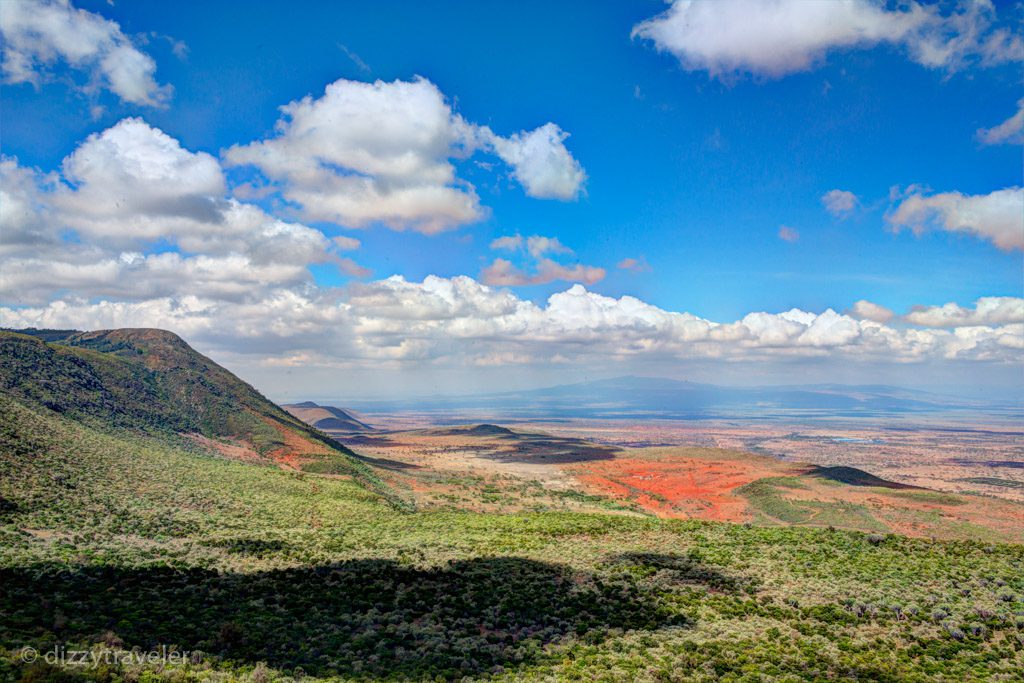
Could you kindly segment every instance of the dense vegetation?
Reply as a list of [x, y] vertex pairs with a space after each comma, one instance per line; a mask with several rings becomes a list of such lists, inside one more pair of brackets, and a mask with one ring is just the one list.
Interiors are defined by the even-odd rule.
[[[1020, 680], [1024, 665], [1024, 546], [940, 542], [823, 529], [763, 528], [618, 515], [559, 513], [500, 515], [452, 511], [406, 512], [352, 478], [257, 466], [221, 458], [171, 430], [123, 413], [107, 370], [96, 387], [72, 373], [114, 352], [54, 344], [36, 374], [47, 379], [42, 388], [13, 383], [9, 366], [0, 400], [0, 681], [264, 681], [306, 678], [669, 681], [760, 680]], [[101, 652], [167, 650], [188, 653], [181, 661], [73, 663], [24, 662], [27, 647], [44, 654], [57, 646]], [[160, 398], [173, 390], [154, 368], [154, 376], [128, 374], [149, 383], [154, 411], [171, 410]], [[748, 493], [774, 505], [776, 482]], [[3, 365], [23, 362], [4, 350]], [[77, 404], [59, 397], [80, 391]]]
[[34, 330], [29, 334], [0, 331], [0, 390], [28, 405], [38, 406], [88, 422], [99, 428], [114, 427], [170, 433], [193, 432], [212, 437], [242, 437], [263, 454], [284, 446], [278, 425], [341, 450], [346, 450], [261, 396], [254, 388], [191, 348], [175, 334], [161, 330], [128, 330], [93, 332]]

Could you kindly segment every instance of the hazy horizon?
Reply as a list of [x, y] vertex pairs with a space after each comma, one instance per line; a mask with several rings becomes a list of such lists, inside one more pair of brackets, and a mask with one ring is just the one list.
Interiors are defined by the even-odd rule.
[[419, 389], [396, 388], [385, 384], [375, 392], [332, 393], [333, 382], [321, 380], [306, 391], [286, 386], [266, 394], [278, 404], [311, 401], [339, 406], [364, 402], [371, 405], [377, 403], [410, 404], [435, 398], [474, 398], [527, 392], [619, 380], [640, 379], [654, 379], [686, 382], [718, 388], [746, 390], [788, 388], [810, 388], [830, 386], [852, 389], [867, 387], [885, 387], [934, 395], [938, 397], [1000, 403], [1011, 402], [1024, 407], [1024, 388], [1021, 383], [1012, 381], [1003, 386], [972, 387], [964, 383], [950, 384], [934, 384], [914, 386], [906, 383], [784, 381], [764, 383], [715, 381], [710, 380], [700, 381], [685, 377], [669, 377], [649, 375], [629, 375], [611, 374], [568, 376], [562, 381], [534, 378], [530, 381], [521, 381], [505, 388], [495, 388], [493, 383], [483, 384], [476, 389], [444, 389], [437, 386]]

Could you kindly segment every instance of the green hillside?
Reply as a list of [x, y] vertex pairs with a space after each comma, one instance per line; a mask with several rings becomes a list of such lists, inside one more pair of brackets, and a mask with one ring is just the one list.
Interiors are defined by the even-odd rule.
[[[596, 514], [550, 513], [499, 515], [452, 511], [406, 512], [359, 472], [363, 464], [338, 451], [332, 458], [351, 463], [351, 476], [332, 476], [230, 460], [177, 433], [197, 431], [211, 438], [247, 438], [263, 417], [299, 430], [245, 384], [166, 333], [121, 331], [46, 341], [9, 333], [2, 337], [0, 401], [0, 681], [72, 681], [517, 680], [643, 681], [1018, 680], [1024, 667], [1024, 546], [920, 540], [822, 529], [772, 528]], [[54, 647], [98, 653], [93, 664], [45, 662]], [[131, 657], [132, 650], [188, 653], [151, 663]]]
[[121, 329], [100, 332], [40, 331], [24, 334], [0, 330], [0, 391], [26, 405], [44, 408], [104, 429], [108, 427], [179, 433], [198, 433], [210, 437], [238, 438], [251, 444], [262, 454], [285, 446], [281, 428], [346, 452], [348, 451], [264, 398], [252, 387], [196, 351], [173, 333], [152, 329]]

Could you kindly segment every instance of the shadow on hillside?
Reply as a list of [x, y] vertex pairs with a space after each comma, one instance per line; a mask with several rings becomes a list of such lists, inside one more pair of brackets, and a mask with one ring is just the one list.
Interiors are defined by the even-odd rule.
[[616, 447], [597, 444], [575, 438], [551, 436], [542, 434], [516, 434], [511, 437], [503, 437], [508, 441], [502, 449], [486, 456], [490, 458], [505, 461], [538, 464], [567, 464], [611, 459], [621, 450]]
[[688, 556], [672, 554], [644, 553], [624, 553], [610, 557], [611, 564], [624, 568], [633, 568], [648, 572], [655, 572], [656, 580], [653, 582], [661, 588], [668, 588], [683, 585], [702, 585], [713, 591], [727, 593], [738, 593], [755, 585], [749, 577], [735, 576], [723, 572], [716, 568], [710, 567]]
[[652, 629], [689, 626], [684, 617], [671, 614], [650, 586], [581, 574], [561, 565], [508, 557], [458, 561], [432, 570], [408, 567], [389, 560], [355, 560], [330, 565], [242, 574], [199, 569], [84, 567], [71, 572], [47, 566], [0, 570], [0, 611], [5, 615], [0, 644], [14, 649], [28, 643], [50, 646], [55, 642], [84, 645], [111, 639], [145, 650], [166, 646], [247, 663], [264, 662], [283, 671], [301, 668], [308, 674], [363, 678], [393, 676], [419, 679], [438, 676], [449, 678], [527, 665], [543, 656], [544, 646], [574, 635], [596, 643], [611, 629]]
[[579, 439], [538, 434], [516, 434], [488, 437], [477, 442], [467, 438], [466, 442], [455, 446], [448, 446], [449, 450], [474, 453], [478, 457], [503, 462], [510, 462], [536, 464], [566, 464], [611, 459], [621, 450], [617, 447], [598, 444]]
[[336, 432], [328, 434], [332, 439], [346, 446], [368, 446], [393, 447], [412, 446], [394, 440], [390, 434], [386, 433], [376, 433], [372, 434], [356, 433], [340, 433]]
[[[470, 428], [460, 427], [428, 430], [422, 433], [432, 436], [465, 436], [464, 444], [449, 447], [462, 451], [472, 451], [483, 457], [504, 462], [515, 462], [535, 464], [566, 464], [611, 459], [622, 449], [617, 447], [593, 443], [582, 439], [535, 433], [514, 432], [505, 428], [485, 424]], [[405, 443], [395, 440], [387, 434], [337, 436], [338, 441], [348, 447], [369, 446], [395, 448], [399, 447], [414, 448], [420, 447], [415, 443]], [[381, 464], [366, 456], [356, 456], [370, 464], [390, 469], [402, 469], [412, 467], [394, 460], [378, 459]]]
[[378, 468], [394, 471], [399, 471], [417, 469], [421, 469], [421, 466], [412, 463], [408, 463], [392, 459], [362, 455], [357, 453], [351, 456], [360, 461]]

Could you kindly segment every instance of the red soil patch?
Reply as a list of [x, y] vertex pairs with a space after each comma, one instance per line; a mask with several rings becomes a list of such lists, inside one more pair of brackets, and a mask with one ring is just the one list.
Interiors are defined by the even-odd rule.
[[329, 449], [323, 444], [306, 439], [294, 431], [269, 418], [263, 418], [265, 423], [274, 428], [284, 442], [284, 446], [273, 451], [269, 455], [281, 468], [299, 470], [302, 464], [310, 461], [309, 455], [324, 455], [330, 453]]
[[749, 518], [747, 502], [734, 494], [734, 490], [757, 479], [778, 473], [760, 467], [755, 463], [736, 460], [718, 461], [684, 458], [653, 460], [620, 457], [613, 460], [589, 463], [575, 475], [585, 485], [601, 493], [635, 501], [651, 512], [663, 517], [696, 518], [719, 521], [742, 522]]
[[196, 433], [186, 435], [200, 445], [233, 460], [254, 463], [272, 461], [281, 467], [287, 469], [300, 470], [302, 464], [314, 459], [308, 456], [326, 455], [332, 452], [324, 444], [307, 439], [291, 429], [269, 418], [263, 417], [263, 421], [276, 430], [284, 445], [265, 456], [260, 455], [252, 445], [241, 440], [223, 439], [212, 439]]

